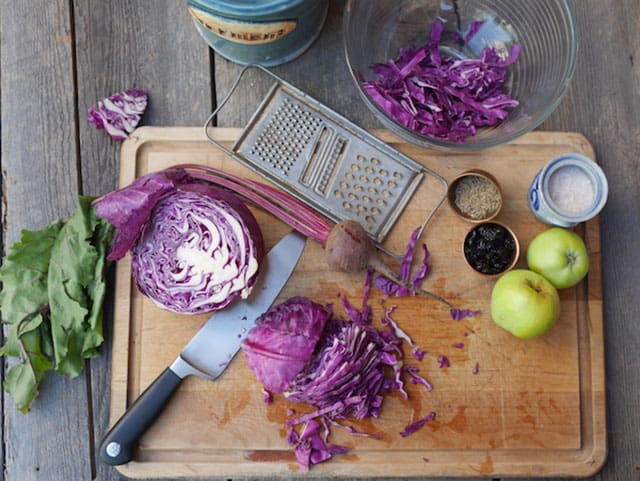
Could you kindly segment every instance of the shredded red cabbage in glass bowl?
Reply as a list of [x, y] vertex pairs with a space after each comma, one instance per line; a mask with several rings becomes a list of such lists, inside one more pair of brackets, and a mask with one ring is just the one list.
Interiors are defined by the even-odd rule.
[[425, 147], [458, 150], [475, 150], [505, 143], [537, 127], [553, 112], [565, 94], [575, 67], [577, 43], [573, 10], [567, 2], [559, 0], [539, 0], [512, 8], [510, 3], [485, 0], [399, 0], [395, 2], [372, 2], [368, 0], [348, 0], [344, 20], [345, 53], [350, 72], [365, 103], [385, 126], [406, 140]]

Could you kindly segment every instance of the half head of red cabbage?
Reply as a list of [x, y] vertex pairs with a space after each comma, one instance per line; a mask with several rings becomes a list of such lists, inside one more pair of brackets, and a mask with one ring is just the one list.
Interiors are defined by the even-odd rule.
[[238, 296], [245, 298], [249, 295], [257, 277], [264, 250], [262, 236], [255, 219], [248, 209], [229, 192], [197, 183], [183, 185], [178, 189], [166, 195], [157, 203], [149, 220], [142, 228], [140, 235], [131, 250], [132, 260], [132, 274], [141, 292], [150, 298], [159, 306], [177, 313], [193, 314], [209, 312], [223, 308]]
[[109, 260], [119, 260], [130, 250], [132, 255], [132, 274], [141, 292], [150, 298], [160, 307], [179, 313], [192, 314], [209, 312], [223, 308], [238, 296], [247, 297], [255, 282], [264, 252], [264, 243], [261, 231], [254, 216], [237, 195], [226, 189], [198, 181], [181, 169], [167, 169], [140, 177], [124, 188], [109, 193], [95, 201], [97, 215], [111, 223], [117, 229], [108, 256]]

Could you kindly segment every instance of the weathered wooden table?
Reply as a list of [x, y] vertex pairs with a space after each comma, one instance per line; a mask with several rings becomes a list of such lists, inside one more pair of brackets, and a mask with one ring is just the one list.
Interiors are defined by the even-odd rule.
[[[134, 86], [150, 92], [150, 104], [142, 123], [146, 125], [200, 126], [237, 74], [239, 67], [212, 53], [196, 32], [183, 2], [172, 0], [0, 1], [2, 172], [2, 236], [3, 256], [23, 228], [35, 229], [72, 212], [78, 194], [97, 195], [116, 188], [119, 145], [86, 123], [86, 109], [110, 93]], [[640, 141], [640, 0], [610, 1], [582, 0], [574, 2], [581, 39], [576, 73], [568, 95], [541, 129], [578, 131], [590, 139], [610, 182], [610, 198], [601, 218], [606, 353], [609, 457], [602, 471], [592, 479], [627, 481], [640, 478], [640, 363], [640, 307], [638, 303], [640, 216]], [[2, 478], [8, 481], [120, 479], [118, 472], [95, 461], [96, 446], [108, 427], [110, 365], [110, 323], [106, 325], [107, 342], [100, 357], [88, 363], [85, 375], [73, 380], [49, 375], [31, 412], [26, 416], [17, 411], [9, 396], [2, 396]], [[366, 128], [380, 127], [357, 96], [344, 63], [341, 40], [342, 2], [333, 0], [323, 34], [304, 56], [274, 71]], [[217, 119], [220, 126], [244, 126], [254, 106], [260, 80], [252, 78]]]

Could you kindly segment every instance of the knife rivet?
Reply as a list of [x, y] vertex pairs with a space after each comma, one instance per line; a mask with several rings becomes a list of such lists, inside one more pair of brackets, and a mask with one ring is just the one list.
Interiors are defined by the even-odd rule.
[[110, 442], [106, 447], [106, 453], [111, 457], [117, 457], [120, 453], [121, 447], [119, 443], [115, 442]]

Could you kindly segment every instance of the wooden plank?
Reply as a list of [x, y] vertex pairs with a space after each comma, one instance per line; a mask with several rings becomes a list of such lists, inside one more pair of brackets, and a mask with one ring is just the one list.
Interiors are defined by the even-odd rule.
[[580, 42], [576, 71], [567, 96], [542, 128], [554, 130], [569, 129], [580, 131], [592, 141], [598, 161], [607, 175], [610, 187], [608, 202], [601, 215], [603, 296], [604, 302], [609, 449], [608, 460], [600, 474], [589, 479], [612, 481], [625, 481], [637, 477], [640, 466], [640, 419], [638, 415], [640, 380], [640, 360], [636, 354], [640, 348], [639, 304], [630, 300], [636, 299], [640, 258], [635, 251], [640, 237], [640, 212], [638, 208], [638, 160], [640, 156], [640, 89], [640, 32], [637, 27], [640, 22], [640, 1], [604, 2], [588, 0], [572, 2], [576, 13]]
[[[28, 0], [17, 2], [2, 0], [0, 4], [1, 59], [2, 71], [1, 97], [2, 115], [3, 238], [5, 248], [18, 239], [21, 228], [37, 229], [57, 218], [68, 216], [74, 210], [79, 187], [74, 91], [73, 50], [71, 15], [68, 2], [64, 0], [41, 2]], [[28, 415], [21, 415], [8, 395], [4, 397], [4, 475], [7, 480], [53, 479], [88, 479], [91, 475], [89, 463], [69, 461], [89, 458], [89, 447], [86, 441], [89, 430], [88, 421], [86, 379], [84, 375], [73, 380], [51, 373], [42, 384], [39, 396]], [[8, 368], [5, 360], [2, 368]]]
[[[433, 253], [429, 288], [463, 306], [478, 308], [485, 314], [462, 323], [451, 323], [447, 310], [418, 298], [393, 299], [399, 306], [394, 317], [419, 345], [429, 350], [428, 360], [442, 352], [451, 357], [452, 369], [443, 371], [421, 362], [420, 366], [437, 388], [426, 397], [412, 385], [409, 405], [394, 397], [386, 399], [384, 416], [359, 428], [383, 433], [383, 441], [355, 439], [334, 431], [334, 442], [355, 448], [351, 454], [313, 468], [313, 474], [330, 477], [389, 476], [421, 476], [532, 475], [589, 475], [603, 462], [606, 453], [601, 288], [598, 221], [588, 222], [586, 236], [594, 269], [580, 288], [562, 291], [562, 317], [550, 335], [529, 342], [518, 341], [494, 325], [486, 315], [492, 280], [468, 276], [458, 246], [469, 227], [444, 207], [434, 218], [425, 239]], [[280, 401], [265, 407], [259, 387], [240, 358], [214, 383], [188, 378], [168, 407], [143, 438], [135, 461], [119, 469], [127, 476], [213, 477], [250, 476], [299, 477], [293, 457], [283, 438], [286, 408], [302, 409], [297, 405], [287, 405]], [[207, 316], [180, 316], [181, 329], [176, 329], [176, 316], [158, 308], [131, 286], [128, 261], [119, 262], [112, 382], [112, 415], [119, 416], [129, 404], [177, 354]], [[587, 140], [580, 135], [562, 133], [530, 134], [513, 143], [473, 156], [426, 152], [383, 132], [377, 134], [403, 152], [450, 178], [480, 162], [497, 176], [505, 196], [505, 207], [499, 219], [511, 225], [524, 245], [545, 226], [533, 220], [523, 196], [532, 177], [548, 159], [568, 149], [594, 155]], [[257, 176], [201, 140], [196, 129], [146, 129], [139, 130], [123, 147], [120, 183], [125, 186], [137, 175], [188, 160], [208, 164], [246, 176]], [[320, 302], [332, 302], [339, 291], [353, 299], [360, 299], [362, 278], [327, 271], [320, 246], [310, 242], [280, 300], [301, 294]], [[397, 251], [438, 196], [437, 186], [426, 179], [388, 237], [387, 246]], [[407, 422], [431, 410], [438, 411], [438, 420], [406, 441], [397, 436]], [[288, 229], [262, 212], [256, 212], [269, 247]], [[231, 142], [239, 133], [239, 129], [218, 129], [213, 132], [222, 142]], [[459, 352], [449, 347], [459, 339], [468, 347]], [[475, 361], [481, 363], [481, 376], [470, 374]], [[381, 310], [375, 292], [370, 305]], [[393, 454], [381, 458], [381, 448]], [[424, 464], [423, 455], [432, 460]]]
[[[110, 94], [127, 88], [136, 87], [145, 90], [149, 96], [149, 105], [140, 125], [202, 125], [212, 108], [210, 58], [206, 43], [201, 40], [183, 3], [170, 0], [155, 1], [152, 6], [143, 0], [132, 1], [124, 0], [105, 2], [97, 0], [73, 2], [74, 3], [77, 60], [78, 108], [83, 190], [92, 195], [100, 195], [117, 187], [118, 171], [117, 157], [122, 143], [112, 141], [103, 131], [97, 131], [85, 121], [87, 108]], [[93, 407], [93, 426], [96, 450], [108, 428], [111, 366], [111, 329], [113, 294], [105, 303], [105, 331], [106, 342], [100, 357], [91, 361], [91, 388]], [[99, 480], [120, 479], [118, 472], [96, 460], [95, 474]]]
[[[357, 91], [347, 67], [342, 44], [342, 16], [344, 5], [343, 1], [332, 0], [329, 5], [328, 15], [322, 32], [309, 50], [295, 60], [272, 69], [278, 75], [341, 114], [352, 120], [357, 120], [359, 124], [365, 128], [379, 128], [381, 125], [369, 111], [363, 102], [359, 99]], [[236, 92], [218, 116], [218, 126], [231, 127], [244, 127], [273, 82], [261, 72], [249, 71], [244, 77]], [[241, 67], [215, 54], [215, 83], [217, 98], [222, 99], [239, 73]]]

